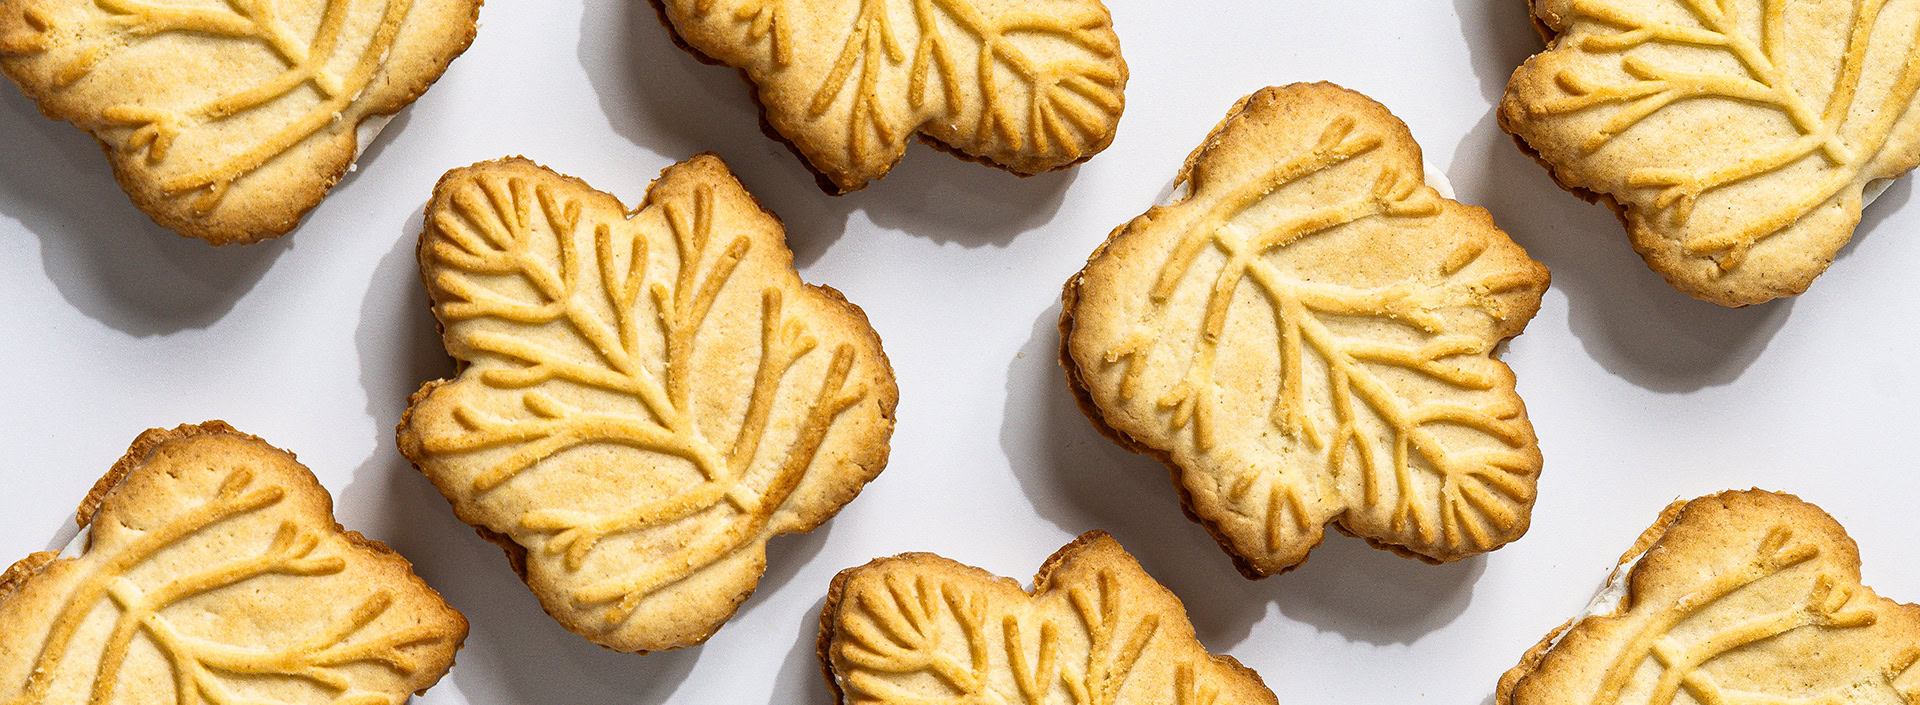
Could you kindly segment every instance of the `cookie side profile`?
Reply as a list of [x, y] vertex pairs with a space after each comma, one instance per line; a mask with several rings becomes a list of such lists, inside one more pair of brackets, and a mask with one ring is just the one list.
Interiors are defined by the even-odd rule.
[[1693, 701], [1705, 703], [1910, 703], [1920, 698], [1920, 607], [1882, 598], [1860, 583], [1860, 557], [1844, 528], [1819, 508], [1788, 494], [1751, 490], [1726, 492], [1672, 505], [1624, 558], [1611, 581], [1585, 615], [1550, 634], [1501, 680], [1496, 705], [1670, 703], [1682, 692]]
[[765, 543], [775, 535], [811, 531], [854, 497], [886, 464], [897, 392], [890, 366], [863, 313], [833, 290], [804, 284], [795, 271], [780, 222], [749, 195], [717, 157], [704, 154], [666, 169], [631, 213], [615, 197], [517, 157], [454, 170], [443, 177], [429, 205], [418, 255], [446, 346], [462, 368], [455, 380], [429, 382], [415, 395], [398, 431], [400, 449], [448, 498], [459, 516], [502, 545], [546, 610], [568, 629], [612, 650], [651, 651], [700, 644], [751, 594], [765, 566]]
[[1512, 76], [1498, 113], [1500, 123], [1570, 191], [1606, 201], [1620, 215], [1635, 248], [1653, 269], [1683, 293], [1724, 306], [1740, 306], [1803, 293], [1851, 237], [1874, 186], [1920, 165], [1920, 37], [1920, 3], [1842, 0], [1700, 2], [1695, 0], [1531, 0], [1532, 14], [1549, 39], [1549, 49], [1525, 62]]
[[1068, 167], [1108, 147], [1123, 109], [1127, 71], [1107, 8], [1098, 0], [653, 0], [677, 42], [702, 59], [739, 69], [752, 86], [766, 125], [788, 143], [836, 194], [854, 191], [885, 175], [905, 152], [907, 140], [914, 135], [962, 156], [1025, 176]]
[[1203, 524], [1250, 578], [1284, 572], [1302, 562], [1330, 525], [1406, 555], [1443, 563], [1495, 549], [1526, 532], [1542, 457], [1511, 371], [1494, 356], [1497, 344], [1519, 333], [1538, 308], [1549, 274], [1495, 226], [1486, 211], [1445, 199], [1424, 184], [1420, 151], [1404, 124], [1373, 100], [1330, 83], [1264, 89], [1242, 100], [1188, 160], [1179, 177], [1187, 195], [1117, 228], [1065, 288], [1061, 321], [1063, 365], [1086, 413], [1105, 434], [1168, 465], [1190, 515]]
[[217, 245], [255, 242], [288, 233], [343, 176], [387, 119], [423, 94], [473, 39], [481, 0], [264, 0], [242, 3], [191, 4], [170, 0], [0, 0], [0, 69], [51, 119], [69, 122], [99, 140], [123, 189], [158, 225]]
[[1094, 530], [1061, 549], [1042, 566], [1029, 593], [1016, 582], [932, 554], [904, 554], [843, 571], [834, 579], [822, 616], [819, 650], [829, 685], [841, 703], [883, 705], [941, 702], [989, 702], [1031, 705], [1102, 703], [1108, 705], [1237, 703], [1275, 705], [1276, 699], [1257, 674], [1228, 656], [1211, 656], [1197, 639], [1180, 600], [1151, 577], [1106, 533]]
[[342, 529], [334, 520], [330, 495], [292, 455], [217, 421], [143, 433], [82, 504], [77, 519], [87, 533], [85, 551], [74, 556], [38, 553], [14, 565], [0, 580], [0, 704], [25, 705], [68, 703], [250, 703], [262, 705], [399, 703], [433, 685], [450, 669], [469, 628], [464, 618], [412, 572], [410, 564], [383, 544]]

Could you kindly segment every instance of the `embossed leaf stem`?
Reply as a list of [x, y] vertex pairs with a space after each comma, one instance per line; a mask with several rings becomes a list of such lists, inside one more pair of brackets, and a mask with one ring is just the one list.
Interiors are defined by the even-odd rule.
[[[1057, 620], [1041, 614], [1028, 619], [1011, 612], [1002, 618], [1001, 658], [991, 653], [986, 598], [959, 585], [922, 576], [909, 579], [897, 573], [884, 576], [885, 598], [866, 591], [852, 595], [855, 618], [841, 621], [838, 654], [854, 667], [845, 675], [849, 695], [855, 703], [914, 704], [1012, 703], [1048, 705], [1058, 684], [1073, 705], [1113, 705], [1159, 626], [1159, 614], [1124, 615], [1122, 588], [1113, 572], [1102, 570], [1092, 586], [1076, 585], [1066, 589], [1067, 598], [1081, 632], [1071, 643], [1085, 646], [1084, 659], [1063, 652], [1063, 645]], [[901, 689], [883, 676], [929, 674], [948, 689], [947, 697], [932, 698]], [[1189, 691], [1181, 705], [1207, 705], [1218, 691], [1208, 685], [1195, 686], [1189, 665], [1183, 665], [1181, 687]], [[1002, 658], [1011, 666], [1016, 693], [996, 692], [988, 670]], [[1030, 648], [1024, 638], [1024, 621], [1040, 621], [1037, 644]], [[952, 651], [964, 649], [965, 659], [956, 658]]]
[[337, 574], [347, 566], [341, 557], [315, 554], [320, 536], [291, 522], [282, 523], [268, 546], [259, 553], [144, 589], [125, 575], [162, 550], [221, 523], [273, 507], [285, 497], [281, 487], [251, 489], [253, 474], [241, 469], [227, 476], [213, 499], [150, 531], [118, 550], [80, 583], [56, 620], [20, 695], [8, 705], [41, 705], [82, 618], [106, 599], [118, 609], [93, 678], [89, 703], [110, 703], [120, 684], [120, 674], [136, 637], [144, 634], [172, 668], [176, 702], [181, 705], [237, 703], [218, 674], [285, 677], [307, 681], [336, 694], [331, 705], [389, 704], [385, 694], [352, 692], [349, 679], [335, 668], [362, 663], [379, 664], [401, 674], [412, 674], [418, 663], [402, 650], [444, 638], [425, 626], [403, 628], [354, 643], [347, 642], [379, 618], [393, 602], [386, 591], [374, 593], [348, 615], [299, 643], [271, 652], [239, 648], [184, 634], [163, 616], [168, 608], [188, 598], [221, 591], [267, 575], [316, 576]]
[[[846, 644], [840, 654], [857, 667], [848, 676], [849, 691], [858, 702], [895, 703], [921, 702], [925, 700], [893, 687], [873, 674], [906, 674], [924, 672], [938, 679], [953, 692], [949, 699], [924, 701], [956, 704], [982, 702], [989, 687], [983, 598], [950, 584], [938, 583], [922, 575], [910, 581], [897, 574], [888, 574], [884, 580], [888, 595], [885, 600], [864, 592], [855, 597], [857, 610], [865, 618], [846, 621]], [[942, 625], [949, 619], [955, 626], [970, 658], [963, 664], [944, 649]]]
[[[491, 492], [561, 451], [590, 444], [614, 444], [683, 459], [699, 470], [703, 480], [674, 493], [603, 514], [551, 507], [528, 511], [517, 520], [523, 530], [552, 534], [544, 550], [562, 555], [567, 570], [580, 570], [601, 540], [612, 534], [669, 527], [718, 510], [740, 515], [722, 529], [683, 541], [672, 561], [577, 588], [571, 598], [580, 605], [607, 604], [606, 625], [622, 623], [647, 595], [679, 582], [763, 533], [776, 510], [797, 487], [835, 417], [866, 396], [866, 387], [848, 382], [856, 357], [851, 343], [833, 346], [822, 381], [774, 475], [757, 489], [743, 481], [757, 458], [786, 374], [821, 345], [799, 320], [786, 318], [784, 294], [772, 285], [760, 289], [760, 354], [745, 417], [731, 439], [711, 439], [694, 418], [694, 349], [718, 299], [753, 246], [749, 237], [716, 238], [713, 187], [702, 184], [688, 197], [661, 202], [678, 268], [669, 281], [648, 281], [648, 237], [622, 224], [598, 223], [584, 234], [580, 202], [559, 194], [551, 184], [486, 176], [452, 192], [449, 206], [436, 213], [428, 251], [443, 267], [435, 277], [435, 287], [449, 295], [437, 308], [449, 322], [489, 319], [524, 327], [560, 323], [596, 357], [587, 363], [505, 332], [462, 333], [459, 343], [513, 364], [487, 369], [478, 380], [489, 388], [521, 391], [526, 416], [504, 418], [461, 405], [452, 414], [464, 433], [423, 438], [425, 450], [437, 454], [513, 448], [472, 482], [474, 493]], [[635, 399], [646, 418], [573, 408], [543, 390], [555, 380]], [[649, 325], [664, 343], [657, 376], [641, 336]], [[524, 284], [525, 292], [482, 278], [505, 276]], [[546, 252], [558, 252], [557, 267], [550, 265]]]
[[1677, 0], [1700, 25], [1696, 27], [1652, 20], [1595, 0], [1574, 0], [1573, 14], [1618, 31], [1584, 38], [1578, 47], [1592, 53], [1625, 52], [1653, 42], [1722, 51], [1736, 59], [1745, 75], [1707, 74], [1670, 70], [1635, 54], [1622, 57], [1621, 67], [1634, 81], [1616, 84], [1599, 83], [1566, 69], [1554, 78], [1566, 96], [1542, 100], [1527, 107], [1535, 115], [1568, 115], [1604, 105], [1620, 106], [1580, 148], [1592, 153], [1663, 108], [1686, 100], [1719, 99], [1765, 106], [1786, 116], [1800, 136], [1762, 154], [1700, 171], [1649, 167], [1636, 170], [1627, 177], [1631, 187], [1660, 189], [1654, 204], [1675, 228], [1686, 226], [1698, 199], [1707, 193], [1785, 168], [1817, 153], [1826, 164], [1817, 182], [1804, 196], [1782, 202], [1775, 209], [1732, 226], [1691, 237], [1683, 244], [1690, 254], [1716, 257], [1722, 272], [1739, 266], [1750, 246], [1786, 228], [1852, 183], [1867, 161], [1860, 156], [1876, 153], [1897, 123], [1910, 109], [1920, 84], [1920, 34], [1910, 40], [1907, 58], [1882, 106], [1866, 114], [1864, 128], [1851, 127], [1860, 79], [1885, 0], [1854, 0], [1849, 37], [1827, 103], [1821, 107], [1792, 88], [1780, 61], [1786, 46], [1786, 0], [1762, 0], [1758, 37], [1746, 35], [1737, 0]]
[[1801, 605], [1730, 626], [1690, 644], [1670, 635], [1677, 626], [1724, 598], [1820, 555], [1819, 547], [1806, 543], [1794, 543], [1791, 529], [1784, 525], [1773, 528], [1756, 548], [1752, 557], [1733, 569], [1717, 575], [1708, 584], [1674, 602], [1638, 628], [1607, 671], [1594, 705], [1612, 705], [1619, 700], [1630, 679], [1646, 660], [1652, 658], [1663, 668], [1648, 701], [1652, 705], [1670, 705], [1681, 688], [1701, 703], [1779, 702], [1777, 698], [1725, 692], [1701, 667], [1728, 651], [1805, 627], [1845, 629], [1871, 626], [1877, 618], [1871, 611], [1847, 608], [1853, 590], [1838, 586], [1828, 574], [1820, 574]]
[[[748, 40], [757, 41], [766, 40], [769, 44], [771, 58], [778, 67], [790, 64], [792, 47], [789, 14], [784, 0], [746, 0], [735, 8], [732, 16], [735, 20], [748, 24]], [[716, 0], [697, 0], [693, 10], [696, 17], [707, 17], [712, 11]]]
[[[911, 11], [921, 38], [910, 58], [893, 30], [890, 0], [862, 0], [855, 21], [832, 69], [816, 89], [808, 107], [809, 116], [821, 117], [846, 95], [851, 81], [852, 116], [849, 121], [848, 158], [856, 164], [869, 160], [874, 150], [868, 141], [890, 144], [899, 141], [901, 128], [886, 121], [877, 86], [883, 71], [906, 63], [910, 72], [909, 102], [916, 108], [926, 103], [929, 82], [938, 79], [944, 89], [944, 112], [951, 118], [965, 110], [958, 59], [939, 27], [943, 20], [971, 35], [981, 45], [974, 61], [982, 104], [975, 132], [979, 139], [997, 136], [1012, 150], [1022, 150], [1030, 142], [1040, 154], [1081, 154], [1121, 109], [1118, 72], [1096, 61], [1057, 60], [1044, 63], [1032, 59], [1012, 38], [1021, 34], [1040, 34], [1063, 40], [1098, 58], [1111, 58], [1119, 48], [1093, 29], [1104, 25], [1104, 18], [1093, 12], [1059, 14], [1013, 13], [990, 18], [967, 0], [912, 0]], [[1025, 108], [1009, 105], [1003, 72], [1026, 86], [1029, 93]]]
[[[149, 165], [165, 163], [174, 140], [183, 132], [198, 125], [233, 117], [270, 103], [304, 86], [311, 86], [324, 100], [240, 154], [162, 180], [161, 189], [170, 194], [199, 193], [192, 206], [201, 215], [215, 209], [233, 183], [340, 119], [340, 114], [367, 88], [385, 60], [413, 0], [385, 0], [381, 23], [351, 69], [343, 77], [326, 72], [325, 67], [337, 58], [342, 31], [354, 8], [349, 0], [328, 0], [312, 40], [301, 42], [279, 16], [272, 0], [229, 0], [227, 9], [162, 5], [138, 0], [95, 0], [111, 16], [93, 22], [93, 29], [126, 33], [136, 37], [181, 32], [262, 43], [287, 65], [287, 70], [259, 84], [181, 112], [126, 104], [108, 108], [101, 115], [108, 123], [134, 128], [123, 149], [136, 153], [144, 149]], [[57, 27], [43, 14], [31, 8], [25, 14], [31, 35], [0, 38], [0, 53], [19, 54], [41, 53], [54, 48], [53, 38], [73, 33], [76, 29]], [[127, 42], [101, 41], [81, 49], [73, 59], [55, 72], [55, 86], [64, 89], [74, 85]]]
[[[1360, 288], [1304, 280], [1281, 272], [1265, 257], [1304, 239], [1368, 218], [1432, 218], [1441, 206], [1419, 182], [1390, 168], [1380, 170], [1371, 192], [1299, 215], [1249, 237], [1228, 226], [1236, 217], [1271, 194], [1305, 178], [1372, 153], [1383, 144], [1379, 135], [1357, 132], [1353, 120], [1342, 117], [1328, 124], [1312, 151], [1279, 164], [1216, 201], [1176, 246], [1149, 293], [1149, 313], [1129, 336], [1103, 356], [1109, 364], [1126, 364], [1118, 394], [1125, 401], [1137, 394], [1145, 360], [1168, 322], [1166, 304], [1206, 247], [1216, 248], [1227, 259], [1209, 287], [1196, 345], [1182, 380], [1156, 401], [1173, 429], [1190, 428], [1196, 449], [1214, 448], [1214, 365], [1236, 289], [1249, 280], [1269, 303], [1279, 335], [1278, 360], [1283, 374], [1271, 419], [1277, 428], [1323, 451], [1335, 475], [1344, 471], [1350, 449], [1363, 470], [1367, 506], [1382, 504], [1389, 470], [1394, 494], [1393, 529], [1415, 531], [1424, 542], [1442, 540], [1453, 546], [1486, 547], [1495, 541], [1474, 514], [1511, 515], [1506, 500], [1524, 499], [1530, 491], [1523, 480], [1538, 468], [1535, 460], [1517, 451], [1458, 451], [1448, 448], [1428, 426], [1446, 424], [1472, 429], [1517, 449], [1526, 441], [1517, 403], [1497, 402], [1472, 407], [1402, 399], [1369, 365], [1397, 367], [1470, 391], [1492, 389], [1496, 380], [1451, 360], [1486, 353], [1484, 342], [1450, 332], [1439, 310], [1479, 304], [1486, 297], [1528, 285], [1526, 272], [1496, 272], [1471, 279], [1459, 274], [1486, 252], [1487, 242], [1475, 239], [1439, 260], [1430, 275], [1388, 286]], [[1264, 496], [1253, 494], [1264, 469], [1251, 467], [1225, 489], [1228, 499], [1244, 506], [1264, 499], [1268, 549], [1276, 550], [1290, 533], [1306, 532], [1313, 521], [1296, 489], [1272, 482]], [[1415, 328], [1429, 337], [1417, 348], [1341, 339], [1326, 326], [1322, 316], [1385, 318]], [[1325, 361], [1336, 427], [1325, 429], [1307, 414], [1306, 350]], [[1416, 502], [1412, 459], [1421, 457], [1440, 479], [1441, 515], [1426, 517]], [[1389, 429], [1390, 458], [1376, 458], [1370, 433], [1361, 425], [1365, 409]]]
[[1175, 687], [1175, 705], [1212, 705], [1218, 700], [1219, 690], [1214, 684], [1199, 682], [1195, 677], [1193, 664], [1183, 662], [1176, 668]]
[[[428, 451], [457, 454], [518, 443], [516, 451], [485, 472], [474, 483], [475, 491], [488, 492], [554, 453], [589, 442], [614, 442], [680, 457], [694, 464], [710, 480], [726, 472], [716, 451], [699, 440], [672, 380], [686, 376], [669, 362], [664, 385], [639, 358], [639, 325], [634, 309], [645, 285], [646, 239], [633, 237], [626, 271], [620, 272], [611, 257], [600, 257], [603, 292], [616, 318], [612, 327], [597, 312], [581, 287], [587, 253], [578, 235], [580, 203], [560, 200], [550, 187], [517, 179], [477, 179], [474, 189], [455, 191], [451, 208], [435, 215], [436, 235], [430, 245], [433, 256], [451, 267], [437, 275], [435, 285], [455, 297], [438, 308], [451, 321], [490, 318], [521, 324], [565, 323], [604, 363], [590, 366], [507, 334], [479, 333], [464, 339], [474, 349], [525, 364], [519, 368], [489, 369], [481, 378], [489, 387], [527, 389], [522, 400], [535, 419], [506, 422], [461, 406], [454, 415], [471, 433], [427, 439]], [[627, 395], [641, 401], [652, 423], [611, 414], [586, 414], [552, 399], [536, 387], [556, 379]], [[663, 310], [659, 325], [666, 329], [670, 350], [683, 350], [670, 332], [690, 310], [672, 306], [669, 297], [693, 298], [695, 266], [685, 266], [673, 295], [656, 286], [652, 300]], [[475, 281], [475, 275], [514, 275], [534, 290], [539, 300], [530, 304]], [[551, 235], [551, 245], [560, 252], [558, 272], [538, 253], [537, 231], [542, 224]], [[603, 226], [595, 230], [594, 244], [600, 255], [613, 254], [613, 234]], [[724, 272], [703, 289], [716, 290], [724, 281]], [[699, 248], [682, 247], [681, 254], [699, 257]]]
[[1130, 625], [1122, 614], [1122, 595], [1117, 577], [1110, 571], [1101, 570], [1091, 594], [1084, 586], [1076, 586], [1068, 591], [1068, 596], [1088, 636], [1089, 650], [1084, 669], [1079, 671], [1063, 670], [1062, 678], [1077, 705], [1114, 705], [1131, 672], [1158, 628], [1160, 614], [1144, 614]]

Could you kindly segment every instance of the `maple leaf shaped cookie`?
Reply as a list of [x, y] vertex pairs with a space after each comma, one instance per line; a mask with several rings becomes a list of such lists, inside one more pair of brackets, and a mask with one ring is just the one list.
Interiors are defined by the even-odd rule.
[[70, 122], [99, 140], [123, 189], [157, 224], [216, 245], [253, 242], [287, 233], [342, 177], [386, 119], [419, 97], [472, 41], [481, 0], [235, 0], [211, 3], [188, 0], [0, 0], [0, 67], [49, 118]]
[[775, 535], [809, 531], [831, 517], [885, 466], [897, 392], [887, 359], [861, 311], [830, 289], [805, 285], [794, 270], [779, 221], [759, 206], [716, 156], [702, 155], [667, 169], [631, 215], [615, 197], [516, 157], [455, 170], [442, 179], [428, 208], [419, 260], [448, 349], [462, 364], [457, 380], [430, 382], [418, 392], [399, 430], [399, 447], [450, 499], [458, 516], [502, 544], [547, 611], [568, 628], [603, 646], [624, 651], [652, 651], [701, 643], [729, 618], [765, 570], [765, 543]]
[[1552, 44], [1514, 72], [1499, 110], [1500, 124], [1548, 167], [1558, 182], [1584, 196], [1602, 198], [1621, 215], [1637, 252], [1674, 287], [1694, 297], [1731, 307], [1800, 294], [1825, 270], [1860, 222], [1863, 192], [1920, 164], [1920, 116], [1913, 111], [1920, 82], [1920, 3], [1891, 0], [1531, 0], [1534, 15]]
[[17, 705], [168, 703], [246, 703], [250, 705], [400, 705], [445, 675], [467, 633], [467, 621], [413, 574], [409, 563], [382, 544], [337, 526], [328, 493], [292, 455], [216, 421], [143, 433], [81, 505], [77, 518], [88, 534], [83, 554], [35, 553], [0, 575], [0, 704]]
[[844, 571], [834, 580], [821, 621], [820, 655], [838, 702], [853, 705], [958, 705], [987, 702], [1014, 705], [1273, 705], [1278, 701], [1256, 673], [1227, 656], [1211, 656], [1198, 641], [1179, 599], [1152, 578], [1107, 534], [1094, 530], [1061, 549], [1043, 565], [1029, 594], [1017, 582], [931, 554], [905, 554]]
[[1065, 288], [1062, 362], [1085, 410], [1107, 436], [1167, 463], [1188, 508], [1252, 578], [1285, 571], [1303, 562], [1328, 523], [1380, 545], [1432, 561], [1450, 561], [1496, 548], [1525, 533], [1541, 458], [1510, 369], [1492, 357], [1499, 342], [1518, 334], [1536, 311], [1548, 279], [1546, 270], [1496, 228], [1485, 211], [1443, 198], [1423, 184], [1421, 156], [1405, 125], [1367, 97], [1324, 82], [1265, 89], [1242, 100], [1188, 161], [1179, 178], [1189, 195], [1118, 228]]
[[904, 154], [907, 139], [917, 133], [934, 145], [1024, 176], [1071, 166], [1108, 147], [1123, 109], [1127, 71], [1108, 11], [1099, 0], [653, 0], [677, 41], [703, 60], [740, 69], [753, 86], [767, 126], [796, 149], [832, 193], [852, 192], [885, 175]]
[[1753, 490], [1726, 492], [1672, 505], [1623, 558], [1610, 584], [1584, 616], [1552, 632], [1500, 681], [1496, 705], [1668, 705], [1684, 701], [1720, 705], [1827, 705], [1908, 704], [1920, 701], [1920, 606], [1896, 603], [1861, 585], [1858, 548], [1832, 516], [1792, 495]]

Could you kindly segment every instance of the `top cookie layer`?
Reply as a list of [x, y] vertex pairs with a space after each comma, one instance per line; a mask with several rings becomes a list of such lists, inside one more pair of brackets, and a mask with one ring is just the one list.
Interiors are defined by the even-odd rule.
[[532, 590], [563, 625], [602, 645], [624, 651], [649, 651], [701, 643], [751, 594], [764, 568], [766, 543], [772, 536], [814, 529], [847, 502], [885, 466], [897, 392], [888, 362], [862, 312], [830, 289], [805, 285], [795, 271], [779, 220], [758, 205], [716, 156], [702, 155], [666, 170], [631, 216], [616, 197], [518, 158], [449, 171], [430, 202], [420, 249], [421, 267], [450, 353], [463, 363], [457, 380], [429, 383], [417, 394], [399, 431], [399, 447], [447, 496], [462, 519], [506, 540]]
[[0, 68], [51, 118], [70, 122], [100, 140], [125, 191], [160, 225], [215, 244], [245, 243], [282, 235], [319, 202], [362, 150], [357, 129], [371, 118], [393, 114], [420, 96], [472, 39], [481, 0], [251, 0], [212, 4], [171, 0], [0, 0]]
[[701, 55], [742, 70], [755, 86], [767, 123], [796, 148], [840, 193], [854, 191], [885, 175], [904, 153], [907, 138], [918, 132], [958, 152], [1023, 175], [1066, 167], [1104, 149], [1111, 142], [1122, 108], [1127, 72], [1107, 9], [1097, 0], [654, 0], [678, 37]]
[[1498, 705], [1668, 705], [1683, 692], [1691, 702], [1734, 705], [1758, 703], [1846, 703], [1852, 705], [1903, 705], [1920, 701], [1920, 608], [1882, 598], [1861, 584], [1858, 550], [1841, 526], [1819, 508], [1790, 495], [1755, 490], [1723, 493], [1673, 505], [1622, 562], [1640, 559], [1629, 572], [1627, 593], [1618, 607], [1553, 632], [1501, 681]]
[[79, 522], [91, 531], [86, 552], [72, 559], [37, 553], [0, 576], [0, 704], [21, 705], [80, 703], [222, 703], [367, 705], [397, 703], [433, 684], [448, 670], [468, 628], [464, 619], [410, 572], [410, 564], [385, 546], [339, 529], [326, 490], [290, 455], [218, 422], [145, 432], [80, 507]]
[[1533, 13], [1553, 38], [1549, 50], [1527, 61], [1512, 77], [1500, 110], [1501, 125], [1533, 149], [1564, 186], [1604, 196], [1620, 210], [1636, 249], [1671, 285], [1697, 298], [1735, 307], [1801, 293], [1829, 264], [1860, 221], [1863, 191], [1874, 180], [1899, 176], [1920, 163], [1920, 116], [1914, 112], [1920, 79], [1920, 2], [1909, 0], [1532, 0]]
[[1519, 333], [1538, 307], [1548, 273], [1493, 224], [1486, 211], [1445, 199], [1424, 184], [1420, 151], [1403, 123], [1367, 97], [1327, 83], [1264, 89], [1242, 101], [1189, 160], [1180, 177], [1191, 194], [1169, 207], [1156, 207], [1116, 231], [1068, 286], [1062, 315], [1063, 361], [1091, 416], [1122, 443], [1153, 454], [1172, 466], [1189, 507], [1251, 576], [1278, 573], [1302, 562], [1328, 524], [1433, 561], [1453, 560], [1495, 548], [1525, 533], [1541, 458], [1510, 370], [1492, 356], [1498, 342]]
[[835, 579], [822, 617], [821, 654], [834, 689], [848, 705], [901, 705], [956, 702], [987, 702], [1017, 705], [1273, 705], [1277, 700], [1256, 674], [1230, 657], [1211, 656], [1197, 640], [1180, 600], [1149, 576], [1112, 538], [1096, 530], [1060, 550], [1041, 568], [1031, 595], [1014, 581], [931, 554], [905, 554], [844, 571]]

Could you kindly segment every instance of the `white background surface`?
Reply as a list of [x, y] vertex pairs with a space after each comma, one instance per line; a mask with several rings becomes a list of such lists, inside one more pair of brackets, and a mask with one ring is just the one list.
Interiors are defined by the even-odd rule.
[[[1513, 66], [1539, 47], [1520, 0], [1109, 1], [1132, 74], [1118, 137], [1110, 149], [1078, 169], [1023, 180], [915, 145], [889, 178], [852, 197], [825, 197], [793, 155], [761, 134], [747, 90], [732, 70], [702, 65], [674, 46], [644, 0], [493, 0], [473, 48], [374, 144], [365, 160], [289, 238], [219, 251], [157, 229], [121, 193], [89, 137], [43, 118], [10, 86], [0, 91], [0, 411], [0, 563], [65, 542], [74, 506], [141, 429], [219, 418], [299, 454], [335, 495], [342, 523], [393, 544], [473, 622], [457, 667], [422, 703], [829, 703], [813, 652], [817, 612], [832, 574], [877, 556], [922, 549], [1024, 580], [1054, 549], [1085, 529], [1108, 529], [1185, 600], [1203, 642], [1256, 668], [1284, 703], [1482, 703], [1528, 645], [1582, 608], [1617, 556], [1671, 499], [1754, 485], [1796, 492], [1838, 516], [1862, 546], [1867, 583], [1894, 597], [1920, 601], [1920, 562], [1914, 554], [1916, 347], [1920, 209], [1904, 180], [1870, 211], [1855, 240], [1806, 297], [1735, 311], [1695, 302], [1669, 289], [1633, 255], [1613, 214], [1563, 193], [1496, 128], [1492, 109]], [[714, 149], [786, 224], [805, 279], [837, 287], [869, 313], [898, 372], [901, 400], [890, 468], [823, 530], [774, 541], [761, 591], [704, 647], [641, 657], [606, 652], [564, 631], [542, 613], [495, 547], [479, 540], [393, 448], [393, 426], [418, 383], [450, 372], [414, 271], [413, 244], [433, 181], [449, 167], [521, 153], [633, 202], [663, 166]], [[1265, 85], [1328, 78], [1376, 97], [1409, 123], [1430, 161], [1554, 272], [1542, 311], [1508, 352], [1547, 458], [1531, 534], [1492, 555], [1434, 568], [1333, 535], [1298, 572], [1250, 583], [1180, 510], [1163, 468], [1100, 439], [1074, 406], [1056, 362], [1059, 287], [1112, 227], [1143, 211], [1233, 100]]]

